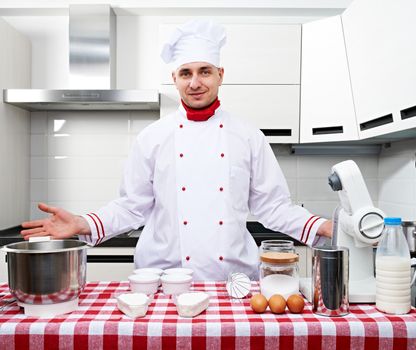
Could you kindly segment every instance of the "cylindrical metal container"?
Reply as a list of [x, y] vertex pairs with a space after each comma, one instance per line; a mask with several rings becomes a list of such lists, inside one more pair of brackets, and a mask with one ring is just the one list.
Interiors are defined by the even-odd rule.
[[349, 280], [349, 252], [348, 248], [335, 246], [326, 246], [328, 247], [313, 248], [312, 292], [313, 290], [313, 312], [326, 316], [342, 316], [349, 313], [348, 278]]
[[10, 244], [2, 248], [7, 253], [8, 271], [8, 281], [11, 294], [15, 296], [17, 300], [23, 303], [41, 305], [52, 304], [69, 301], [78, 297], [85, 285], [86, 277], [86, 249], [88, 245], [82, 241], [72, 240], [49, 240], [51, 241], [31, 242], [21, 242]]
[[412, 253], [416, 252], [416, 221], [402, 221], [402, 224], [403, 232], [406, 238], [409, 247], [410, 253]]

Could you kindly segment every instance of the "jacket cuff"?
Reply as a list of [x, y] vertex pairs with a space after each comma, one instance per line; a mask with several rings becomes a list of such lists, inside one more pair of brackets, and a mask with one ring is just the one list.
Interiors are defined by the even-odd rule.
[[[316, 233], [318, 229], [321, 225], [322, 224], [327, 221], [327, 219], [321, 218], [318, 216], [311, 216], [305, 223], [302, 232], [300, 240], [302, 242], [309, 246], [313, 246], [315, 242], [316, 234]], [[319, 235], [317, 239], [318, 241], [319, 239]]]
[[93, 245], [97, 245], [101, 243], [101, 242], [105, 236], [105, 232], [104, 227], [101, 220], [96, 213], [90, 213], [88, 214], [82, 215], [82, 216], [87, 222], [90, 228], [91, 235], [79, 235], [79, 239]]

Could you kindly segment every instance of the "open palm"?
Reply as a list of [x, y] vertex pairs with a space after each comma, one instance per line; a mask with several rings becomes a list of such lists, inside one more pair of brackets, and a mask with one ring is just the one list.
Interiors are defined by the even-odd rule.
[[60, 239], [69, 238], [81, 232], [86, 226], [81, 222], [85, 220], [61, 208], [53, 207], [43, 203], [39, 203], [38, 206], [41, 211], [51, 214], [50, 216], [44, 219], [35, 220], [22, 223], [22, 227], [26, 230], [22, 230], [21, 233], [25, 240], [29, 239], [31, 237], [46, 236], [50, 236], [55, 239]]

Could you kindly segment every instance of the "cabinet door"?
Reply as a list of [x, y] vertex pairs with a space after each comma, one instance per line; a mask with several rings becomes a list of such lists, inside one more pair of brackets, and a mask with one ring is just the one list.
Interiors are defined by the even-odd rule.
[[343, 13], [342, 18], [357, 118], [360, 130], [360, 137], [365, 138], [416, 127], [416, 29], [415, 25], [416, 1], [412, 0], [357, 0]]
[[301, 108], [300, 143], [311, 142], [357, 140], [358, 134], [350, 81], [341, 20], [340, 15], [304, 24], [302, 28]]
[[[227, 34], [227, 40], [221, 51], [221, 66], [225, 68], [224, 84], [299, 84], [300, 76], [300, 45], [301, 25], [265, 24], [254, 24], [224, 24]], [[171, 84], [171, 66], [162, 63], [161, 70], [161, 78], [162, 84]], [[160, 40], [162, 44], [174, 29], [176, 25], [170, 24], [160, 26]]]
[[[225, 110], [237, 116], [247, 120], [253, 125], [257, 127], [263, 131], [270, 143], [297, 143], [299, 140], [299, 85], [224, 85], [220, 87], [219, 96], [221, 103]], [[168, 85], [164, 85], [160, 87], [161, 97], [161, 117], [173, 111], [178, 107], [179, 96], [175, 86]]]

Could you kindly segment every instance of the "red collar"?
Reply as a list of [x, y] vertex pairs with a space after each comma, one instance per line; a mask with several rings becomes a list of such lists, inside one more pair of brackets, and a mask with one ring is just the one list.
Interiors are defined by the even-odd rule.
[[205, 121], [215, 114], [216, 109], [220, 106], [220, 102], [217, 97], [212, 104], [204, 108], [198, 109], [196, 109], [192, 108], [186, 105], [182, 99], [181, 101], [183, 106], [186, 112], [187, 118], [188, 120], [197, 121]]

